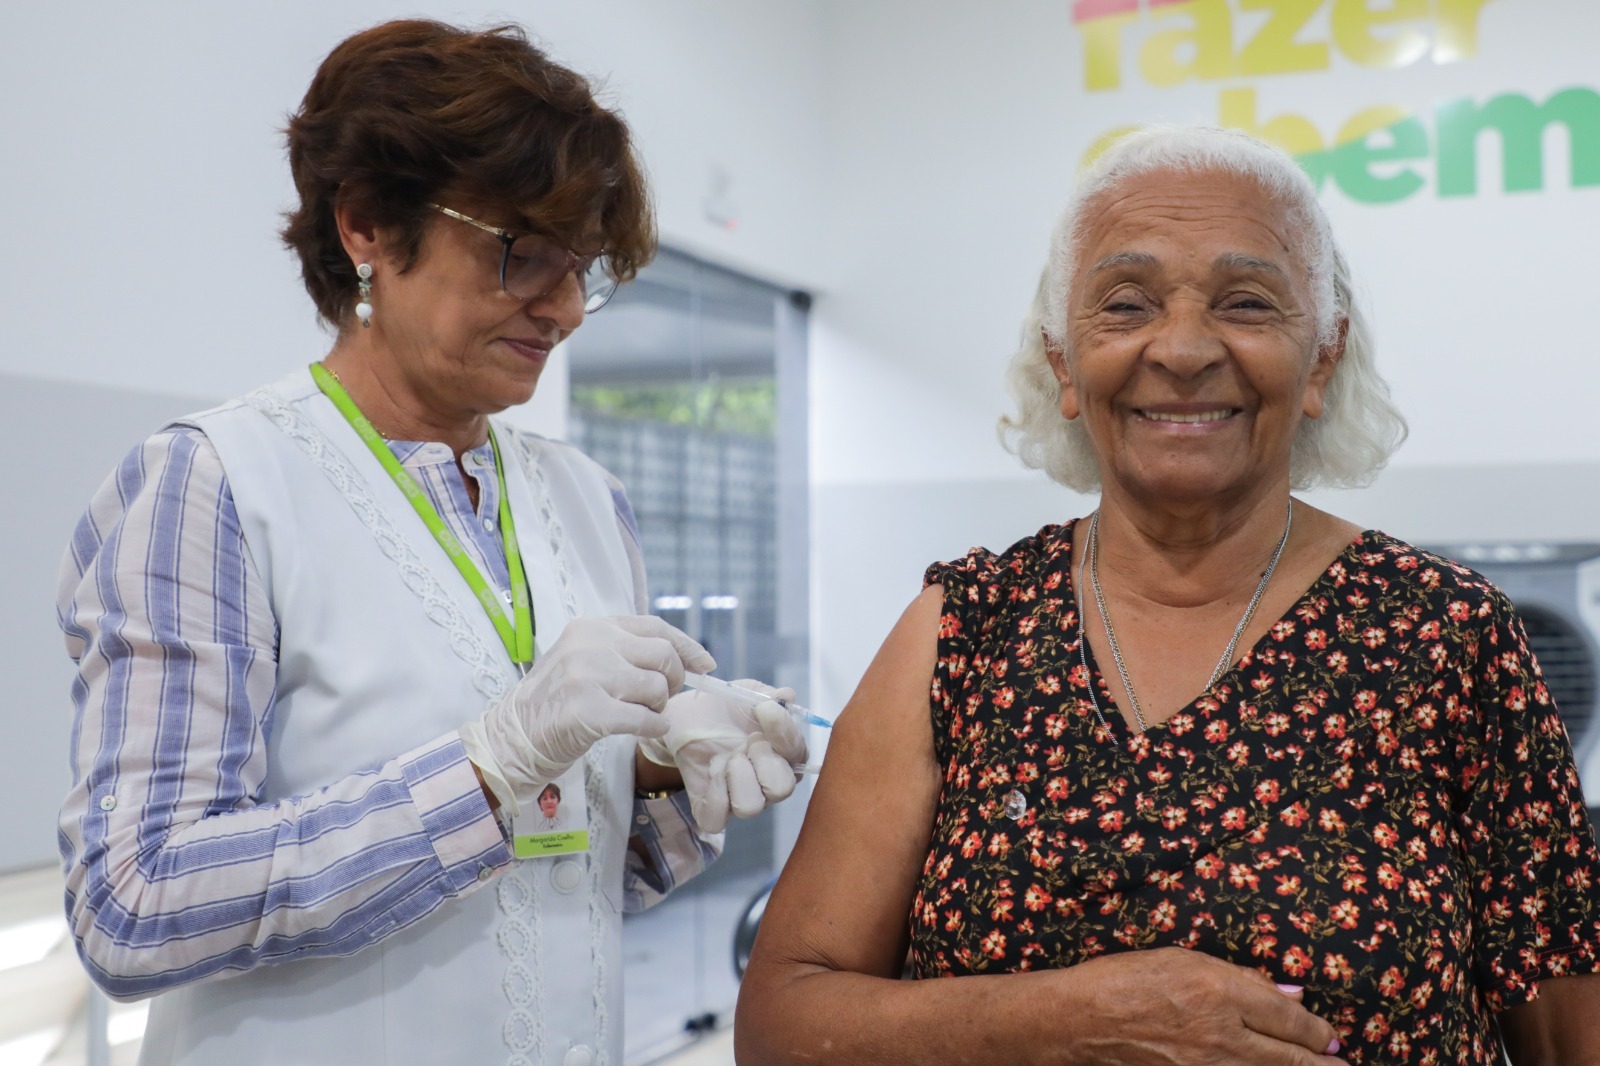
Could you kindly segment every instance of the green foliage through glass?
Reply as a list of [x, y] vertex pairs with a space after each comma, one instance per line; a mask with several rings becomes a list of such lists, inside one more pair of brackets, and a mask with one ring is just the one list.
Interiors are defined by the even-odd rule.
[[776, 435], [775, 383], [770, 379], [735, 381], [712, 379], [698, 383], [679, 383], [656, 385], [575, 385], [572, 390], [572, 405], [578, 412], [697, 427], [711, 431], [732, 432], [770, 438]]

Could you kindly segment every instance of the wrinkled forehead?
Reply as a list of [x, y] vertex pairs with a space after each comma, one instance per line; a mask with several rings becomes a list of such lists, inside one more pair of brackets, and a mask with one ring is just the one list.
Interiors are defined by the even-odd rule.
[[1194, 262], [1258, 262], [1270, 265], [1287, 277], [1303, 283], [1310, 275], [1304, 259], [1301, 229], [1285, 204], [1254, 178], [1226, 171], [1159, 170], [1126, 177], [1089, 198], [1080, 214], [1075, 245], [1074, 279], [1081, 281], [1104, 264], [1139, 262], [1174, 267]]

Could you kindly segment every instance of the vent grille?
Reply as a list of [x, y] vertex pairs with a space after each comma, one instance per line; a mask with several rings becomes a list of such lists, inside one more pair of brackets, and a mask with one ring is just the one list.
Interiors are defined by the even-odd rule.
[[1535, 608], [1523, 608], [1521, 612], [1532, 651], [1538, 660], [1547, 686], [1562, 714], [1570, 738], [1575, 748], [1586, 737], [1596, 715], [1596, 664], [1591, 646], [1582, 633], [1560, 616]]

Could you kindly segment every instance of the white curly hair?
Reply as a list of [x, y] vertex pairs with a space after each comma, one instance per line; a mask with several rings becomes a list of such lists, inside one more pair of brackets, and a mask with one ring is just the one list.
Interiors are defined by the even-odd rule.
[[1294, 489], [1324, 486], [1352, 487], [1370, 483], [1406, 436], [1406, 425], [1376, 369], [1370, 327], [1354, 292], [1347, 263], [1336, 242], [1311, 180], [1288, 154], [1240, 132], [1214, 128], [1147, 127], [1119, 139], [1089, 166], [1053, 232], [1050, 255], [1022, 329], [1021, 344], [1008, 369], [1007, 385], [1018, 411], [999, 420], [1001, 442], [1030, 467], [1040, 469], [1057, 482], [1082, 493], [1099, 488], [1100, 468], [1082, 420], [1062, 418], [1059, 405], [1060, 387], [1047, 355], [1046, 337], [1071, 359], [1065, 335], [1068, 301], [1089, 208], [1125, 182], [1157, 171], [1230, 174], [1255, 180], [1269, 198], [1284, 206], [1299, 240], [1296, 249], [1306, 267], [1314, 301], [1319, 345], [1335, 340], [1341, 321], [1348, 323], [1343, 355], [1327, 385], [1322, 417], [1302, 419], [1293, 447], [1290, 474]]

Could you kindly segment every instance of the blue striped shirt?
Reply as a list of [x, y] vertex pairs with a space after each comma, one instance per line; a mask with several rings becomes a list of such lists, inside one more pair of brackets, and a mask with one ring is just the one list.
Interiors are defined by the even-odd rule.
[[[98, 490], [73, 534], [58, 585], [58, 617], [78, 673], [71, 690], [77, 713], [70, 743], [73, 781], [58, 824], [69, 920], [89, 974], [113, 996], [135, 998], [210, 976], [290, 959], [350, 954], [426, 916], [451, 898], [476, 890], [513, 859], [455, 732], [306, 795], [270, 803], [262, 801], [275, 692], [277, 625], [244, 538], [220, 458], [200, 430], [176, 427], [160, 432], [132, 451]], [[482, 571], [502, 589], [510, 582], [498, 530], [498, 483], [487, 443], [462, 458], [481, 495], [475, 509], [449, 447], [439, 443], [393, 442], [391, 448]], [[684, 795], [635, 803], [636, 846], [627, 850], [626, 910], [648, 907], [715, 858], [721, 842], [697, 833]], [[643, 569], [633, 515], [618, 484], [612, 492], [643, 611]]]

